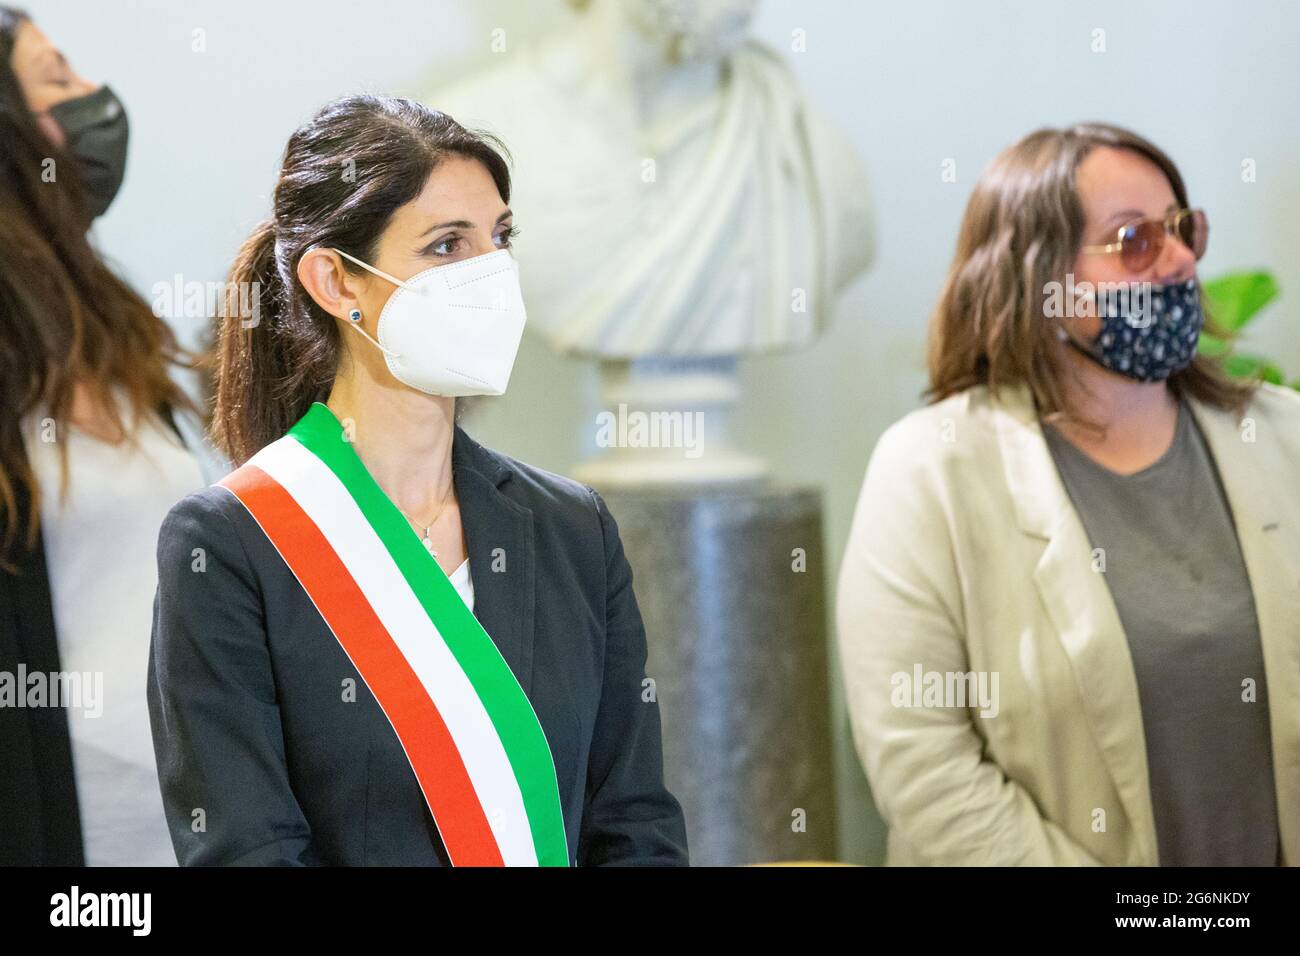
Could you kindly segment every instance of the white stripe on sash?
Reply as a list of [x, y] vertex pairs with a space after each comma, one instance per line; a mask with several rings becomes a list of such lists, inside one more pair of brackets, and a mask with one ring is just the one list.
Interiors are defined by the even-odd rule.
[[255, 454], [250, 461], [283, 486], [328, 540], [437, 707], [462, 758], [507, 866], [538, 866], [536, 851], [519, 784], [498, 734], [480, 698], [383, 543], [339, 478], [316, 456], [291, 436], [285, 436]]

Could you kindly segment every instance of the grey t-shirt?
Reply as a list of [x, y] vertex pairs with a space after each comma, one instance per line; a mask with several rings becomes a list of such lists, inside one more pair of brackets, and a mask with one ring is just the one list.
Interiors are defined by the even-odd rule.
[[[1058, 470], [1092, 544], [1104, 557], [1104, 574], [1128, 640], [1139, 689], [1160, 865], [1278, 865], [1279, 837], [1264, 665], [1252, 592], [1228, 504], [1215, 465], [1189, 407], [1180, 400], [1175, 437], [1168, 451], [1152, 465], [1132, 475], [1119, 475], [1092, 460], [1048, 424], [1043, 430]], [[1257, 695], [1250, 703], [1244, 681], [1253, 681]]]

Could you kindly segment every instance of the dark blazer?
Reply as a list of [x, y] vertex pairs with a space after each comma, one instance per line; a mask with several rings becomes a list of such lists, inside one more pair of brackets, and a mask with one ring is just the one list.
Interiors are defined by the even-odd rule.
[[[228, 492], [215, 486], [181, 500], [162, 525], [148, 695], [164, 806], [181, 864], [447, 865], [447, 857], [417, 781], [392, 727], [290, 569], [241, 504]], [[537, 712], [555, 760], [571, 863], [686, 865], [686, 835], [681, 806], [663, 784], [660, 716], [654, 696], [644, 694], [646, 638], [615, 521], [593, 489], [483, 448], [457, 427], [453, 439], [453, 471], [475, 589], [474, 613], [501, 651]], [[345, 700], [344, 682], [350, 680], [356, 700]], [[493, 571], [494, 557], [504, 556], [505, 570]]]
[[[0, 707], [0, 866], [79, 866], [84, 864], [84, 850], [66, 710], [62, 707], [22, 708]], [[0, 567], [0, 671], [16, 674], [20, 663], [30, 672], [59, 672], [60, 659], [43, 538], [40, 533], [30, 550], [20, 543], [6, 557], [15, 570]], [[16, 526], [22, 534], [27, 526], [31, 503], [25, 487], [16, 482]], [[170, 407], [162, 406], [158, 413], [185, 444]]]

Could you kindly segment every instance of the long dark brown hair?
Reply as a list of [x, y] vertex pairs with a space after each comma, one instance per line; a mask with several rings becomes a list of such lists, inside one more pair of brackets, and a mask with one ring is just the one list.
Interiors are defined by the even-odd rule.
[[[504, 145], [490, 135], [466, 129], [447, 115], [407, 99], [360, 94], [329, 103], [289, 138], [274, 193], [272, 216], [257, 227], [241, 248], [230, 273], [219, 338], [212, 440], [236, 466], [289, 429], [315, 402], [327, 399], [342, 355], [337, 321], [317, 305], [297, 278], [296, 265], [303, 254], [316, 247], [334, 247], [369, 262], [394, 211], [418, 196], [435, 167], [450, 154], [479, 160], [492, 176], [503, 200], [509, 202], [511, 183]], [[348, 272], [361, 275], [364, 270], [344, 259]], [[258, 314], [250, 317], [246, 304], [258, 302]]]
[[[76, 169], [75, 159], [46, 136], [31, 113], [11, 61], [18, 30], [29, 19], [23, 12], [0, 5], [0, 211], [0, 513], [0, 567], [13, 571], [18, 542], [29, 552], [38, 540], [41, 491], [26, 455], [21, 428], [28, 413], [42, 407], [60, 429], [69, 421], [76, 385], [81, 384], [121, 431], [131, 437], [140, 418], [165, 406], [193, 409], [193, 405], [168, 374], [169, 364], [192, 364], [192, 358], [178, 348], [173, 332], [131, 288], [111, 271], [88, 241], [89, 215], [77, 175], [62, 174]], [[111, 394], [119, 386], [129, 399], [128, 409], [120, 409]], [[67, 477], [66, 445], [59, 443], [64, 484]], [[26, 527], [19, 527], [19, 513], [27, 511]], [[52, 179], [42, 175], [48, 167], [56, 171]]]
[[[1072, 420], [1088, 427], [1097, 427], [1068, 405], [1062, 383], [1064, 368], [1055, 323], [1044, 319], [1044, 291], [1050, 282], [1062, 282], [1073, 267], [1082, 239], [1085, 219], [1077, 193], [1076, 171], [1090, 150], [1101, 145], [1133, 150], [1151, 160], [1164, 172], [1181, 207], [1189, 205], [1185, 184], [1175, 164], [1163, 151], [1136, 133], [1112, 125], [1094, 123], [1035, 131], [1002, 152], [979, 179], [966, 206], [953, 261], [930, 324], [928, 350], [929, 387], [925, 395], [932, 403], [980, 384], [996, 391], [999, 387], [1026, 383], [1044, 420]], [[1231, 379], [1222, 369], [1221, 360], [1198, 354], [1188, 367], [1169, 376], [1169, 388], [1221, 408], [1245, 409], [1258, 383]], [[1207, 311], [1206, 331], [1225, 338]]]

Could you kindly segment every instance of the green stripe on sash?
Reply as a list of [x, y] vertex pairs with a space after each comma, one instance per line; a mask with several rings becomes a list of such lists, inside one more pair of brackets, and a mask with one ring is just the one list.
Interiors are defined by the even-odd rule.
[[327, 406], [317, 401], [288, 433], [323, 462], [337, 476], [380, 539], [479, 696], [499, 736], [521, 790], [539, 865], [568, 866], [568, 852], [553, 756], [532, 705], [498, 649], [404, 517], [371, 476], [345, 436], [342, 425]]

